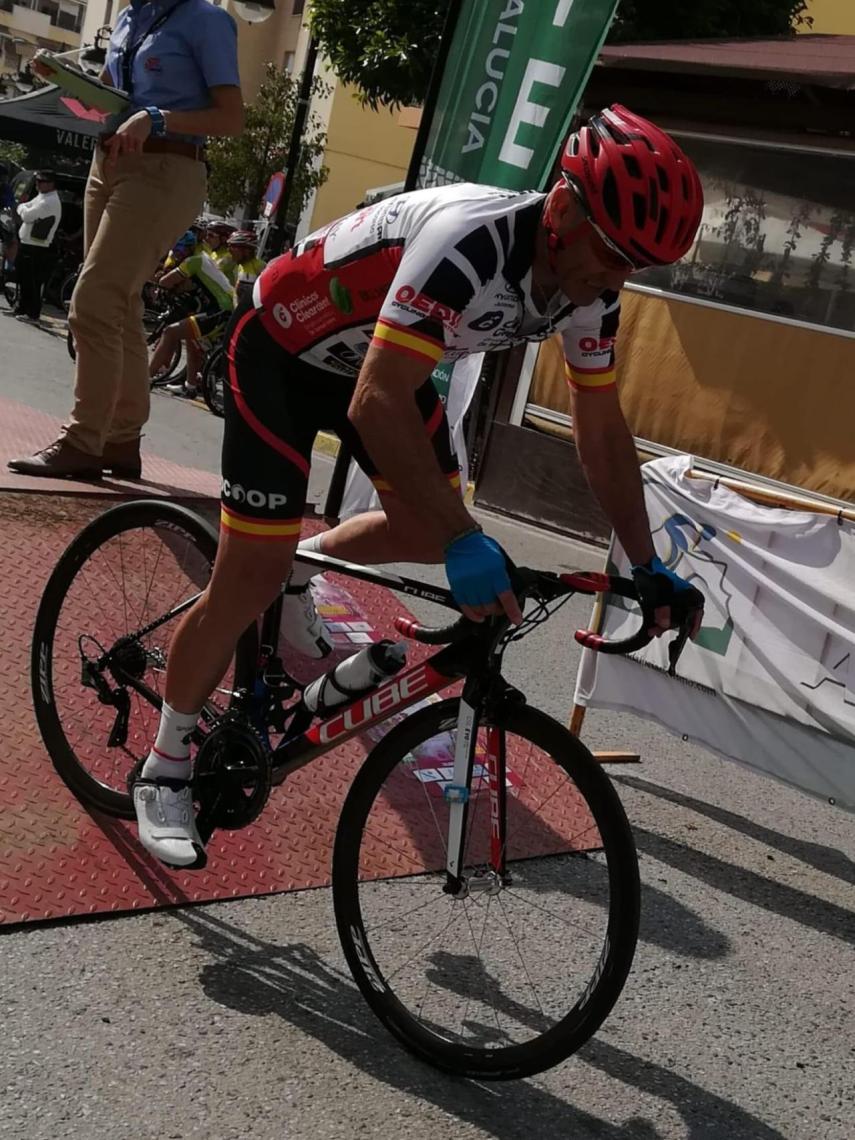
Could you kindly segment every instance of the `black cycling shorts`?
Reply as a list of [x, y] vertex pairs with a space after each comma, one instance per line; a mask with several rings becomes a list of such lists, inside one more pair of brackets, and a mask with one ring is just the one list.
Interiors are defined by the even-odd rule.
[[[317, 433], [323, 429], [333, 430], [382, 494], [392, 490], [380, 476], [347, 414], [357, 381], [305, 364], [276, 343], [263, 328], [254, 309], [242, 304], [233, 316], [228, 331], [228, 382], [224, 385], [225, 417], [222, 462], [221, 526], [243, 538], [295, 541], [299, 536], [305, 506], [312, 451]], [[444, 409], [430, 378], [414, 395], [440, 467], [453, 485], [459, 488], [460, 476]]]

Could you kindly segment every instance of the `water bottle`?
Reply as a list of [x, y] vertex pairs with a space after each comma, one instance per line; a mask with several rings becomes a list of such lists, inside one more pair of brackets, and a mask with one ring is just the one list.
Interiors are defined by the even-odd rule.
[[333, 669], [307, 686], [303, 693], [303, 703], [311, 712], [322, 714], [340, 704], [346, 703], [376, 687], [383, 680], [399, 672], [406, 665], [406, 646], [402, 643], [382, 640], [368, 646], [340, 663]]

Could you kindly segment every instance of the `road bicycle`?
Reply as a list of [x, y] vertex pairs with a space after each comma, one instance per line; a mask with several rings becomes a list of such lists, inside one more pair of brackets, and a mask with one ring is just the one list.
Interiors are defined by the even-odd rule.
[[[356, 735], [373, 745], [351, 783], [339, 818], [332, 863], [332, 891], [338, 934], [356, 984], [379, 1020], [413, 1053], [443, 1070], [470, 1078], [507, 1079], [528, 1076], [563, 1061], [595, 1033], [619, 997], [633, 959], [639, 920], [639, 872], [631, 830], [614, 786], [584, 745], [562, 725], [532, 706], [501, 674], [505, 653], [575, 594], [613, 593], [634, 601], [633, 582], [605, 574], [561, 574], [515, 568], [512, 579], [526, 616], [518, 628], [502, 617], [475, 624], [458, 615], [446, 628], [430, 629], [402, 617], [394, 623], [401, 634], [439, 650], [316, 718], [302, 700], [303, 686], [283, 665], [278, 646], [281, 598], [242, 635], [226, 677], [202, 711], [195, 734], [194, 792], [200, 833], [206, 841], [217, 828], [237, 830], [259, 818], [274, 788], [301, 768]], [[171, 635], [208, 580], [218, 541], [213, 526], [183, 506], [150, 500], [116, 506], [91, 522], [69, 545], [50, 577], [38, 610], [32, 650], [32, 683], [38, 724], [56, 770], [82, 803], [115, 816], [133, 818], [130, 788], [156, 733]], [[308, 553], [301, 560], [328, 573], [344, 575], [457, 610], [447, 589]], [[630, 652], [648, 642], [649, 614], [633, 638], [616, 644], [581, 630], [576, 639], [603, 652]], [[439, 692], [461, 681], [462, 693], [438, 700]]]
[[224, 339], [221, 335], [219, 343], [213, 345], [206, 354], [201, 376], [201, 391], [204, 402], [213, 415], [219, 418], [223, 418], [225, 413], [224, 390], [227, 379], [227, 368], [228, 364]]
[[[147, 346], [153, 351], [166, 328], [190, 315], [195, 311], [197, 303], [191, 293], [164, 297], [162, 292], [155, 284], [147, 282], [143, 290], [144, 313], [143, 320]], [[170, 359], [157, 376], [149, 382], [152, 389], [183, 379], [186, 367], [183, 362], [183, 342], [178, 342]], [[63, 303], [67, 314], [70, 307], [70, 299], [79, 274], [79, 268], [63, 283], [63, 293], [67, 298]], [[66, 347], [70, 358], [76, 361], [76, 346], [72, 331], [68, 327], [66, 337]]]

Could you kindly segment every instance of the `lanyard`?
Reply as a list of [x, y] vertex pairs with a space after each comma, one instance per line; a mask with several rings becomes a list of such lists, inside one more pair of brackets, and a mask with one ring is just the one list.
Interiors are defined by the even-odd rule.
[[121, 56], [121, 68], [122, 88], [130, 97], [133, 92], [133, 67], [136, 56], [144, 41], [162, 27], [169, 18], [186, 0], [178, 0], [159, 15], [143, 33], [133, 42], [138, 12], [132, 12], [128, 28], [128, 35]]

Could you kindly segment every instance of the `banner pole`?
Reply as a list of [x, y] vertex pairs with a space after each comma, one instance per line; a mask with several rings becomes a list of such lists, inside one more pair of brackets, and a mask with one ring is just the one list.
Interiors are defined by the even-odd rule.
[[450, 0], [443, 29], [438, 55], [431, 73], [431, 77], [422, 110], [418, 129], [404, 185], [404, 192], [409, 192], [417, 188], [420, 167], [426, 148], [431, 124], [438, 100], [445, 68], [463, 0]]

